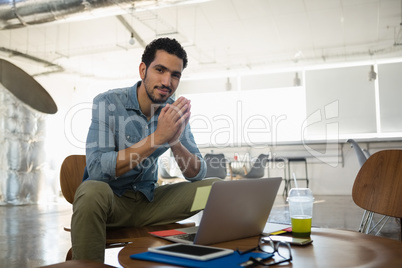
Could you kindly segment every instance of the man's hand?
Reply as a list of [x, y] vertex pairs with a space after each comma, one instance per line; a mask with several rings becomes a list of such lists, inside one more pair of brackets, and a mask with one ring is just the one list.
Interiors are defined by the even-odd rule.
[[199, 158], [195, 155], [191, 153], [180, 143], [179, 139], [189, 121], [191, 113], [190, 111], [191, 107], [190, 101], [183, 97], [181, 97], [171, 105], [167, 105], [162, 110], [159, 116], [157, 129], [155, 133], [160, 131], [164, 138], [165, 142], [168, 142], [180, 169], [184, 176], [191, 178], [197, 175], [199, 172], [201, 165]]
[[[183, 107], [180, 109], [186, 108], [184, 111], [182, 118], [181, 117], [182, 120], [176, 133], [168, 142], [170, 146], [173, 146], [179, 142], [179, 139], [182, 133], [184, 132], [185, 128], [189, 121], [191, 114], [191, 101], [186, 99], [183, 96], [176, 101], [173, 105], [177, 104], [176, 108], [179, 109], [179, 107]], [[176, 102], [179, 101], [179, 103]]]
[[162, 110], [159, 116], [157, 128], [155, 132], [157, 136], [157, 140], [162, 144], [167, 142], [172, 146], [177, 143], [186, 126], [189, 121], [191, 113], [190, 112], [191, 104], [190, 106], [190, 101], [183, 97], [181, 97], [172, 104], [167, 104]]
[[[119, 176], [132, 169], [140, 163], [144, 159], [150, 155], [161, 145], [168, 142], [173, 151], [180, 155], [185, 155], [184, 159], [189, 159], [196, 156], [193, 155], [178, 142], [180, 137], [184, 130], [186, 125], [189, 121], [190, 115], [190, 101], [183, 97], [181, 97], [172, 104], [168, 104], [162, 109], [158, 119], [157, 127], [156, 131], [147, 137], [128, 148], [118, 152], [117, 160], [121, 160], [116, 162], [116, 176]], [[187, 173], [193, 176], [198, 173], [199, 167], [198, 158], [194, 160], [195, 163], [193, 169]], [[180, 167], [183, 170], [188, 170], [183, 163]]]

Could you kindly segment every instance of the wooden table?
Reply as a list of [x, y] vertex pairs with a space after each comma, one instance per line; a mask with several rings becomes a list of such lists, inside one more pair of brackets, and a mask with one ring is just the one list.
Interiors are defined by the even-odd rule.
[[[312, 244], [304, 247], [296, 246], [292, 246], [292, 250], [293, 260], [290, 264], [280, 265], [280, 267], [347, 267], [402, 267], [402, 242], [385, 238], [349, 231], [321, 228], [313, 228], [311, 238], [314, 240]], [[118, 257], [120, 264], [124, 267], [177, 267], [165, 264], [143, 261], [139, 261], [130, 259], [130, 255], [147, 251], [148, 247], [155, 247], [171, 243], [165, 240], [149, 236], [135, 239], [132, 244], [125, 246], [120, 252]], [[258, 241], [258, 237], [253, 237], [212, 245], [219, 247], [244, 250], [254, 247]]]

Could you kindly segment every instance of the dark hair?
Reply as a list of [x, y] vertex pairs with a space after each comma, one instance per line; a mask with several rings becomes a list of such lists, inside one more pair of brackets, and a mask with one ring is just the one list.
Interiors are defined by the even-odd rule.
[[147, 67], [150, 65], [155, 58], [156, 52], [158, 50], [163, 50], [169, 53], [174, 55], [183, 60], [183, 69], [186, 68], [188, 60], [187, 58], [187, 54], [183, 48], [180, 44], [176, 39], [164, 38], [160, 38], [154, 40], [146, 46], [146, 47], [142, 56], [142, 62], [144, 62]]

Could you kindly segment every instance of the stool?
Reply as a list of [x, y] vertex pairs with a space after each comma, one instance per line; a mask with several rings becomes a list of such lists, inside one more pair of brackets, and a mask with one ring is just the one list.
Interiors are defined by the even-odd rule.
[[287, 196], [288, 188], [288, 183], [286, 173], [286, 162], [284, 158], [275, 158], [273, 159], [271, 158], [267, 160], [268, 166], [268, 177], [272, 177], [270, 175], [270, 170], [282, 168], [283, 170], [283, 175], [284, 187], [283, 196]]
[[306, 181], [306, 188], [309, 188], [309, 183], [308, 174], [307, 163], [306, 158], [302, 157], [296, 157], [292, 158], [288, 158], [288, 166], [287, 164], [288, 170], [287, 186], [289, 191], [291, 188], [291, 184], [294, 179], [292, 175], [293, 173], [293, 165], [299, 164], [304, 165], [304, 167], [305, 173], [303, 177], [296, 176], [296, 180], [301, 180]]

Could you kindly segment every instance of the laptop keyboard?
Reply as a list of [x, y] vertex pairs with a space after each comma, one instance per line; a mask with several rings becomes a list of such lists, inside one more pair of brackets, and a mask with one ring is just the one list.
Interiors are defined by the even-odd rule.
[[175, 238], [177, 238], [189, 241], [194, 241], [196, 234], [197, 233], [188, 233], [190, 234], [176, 235]]

